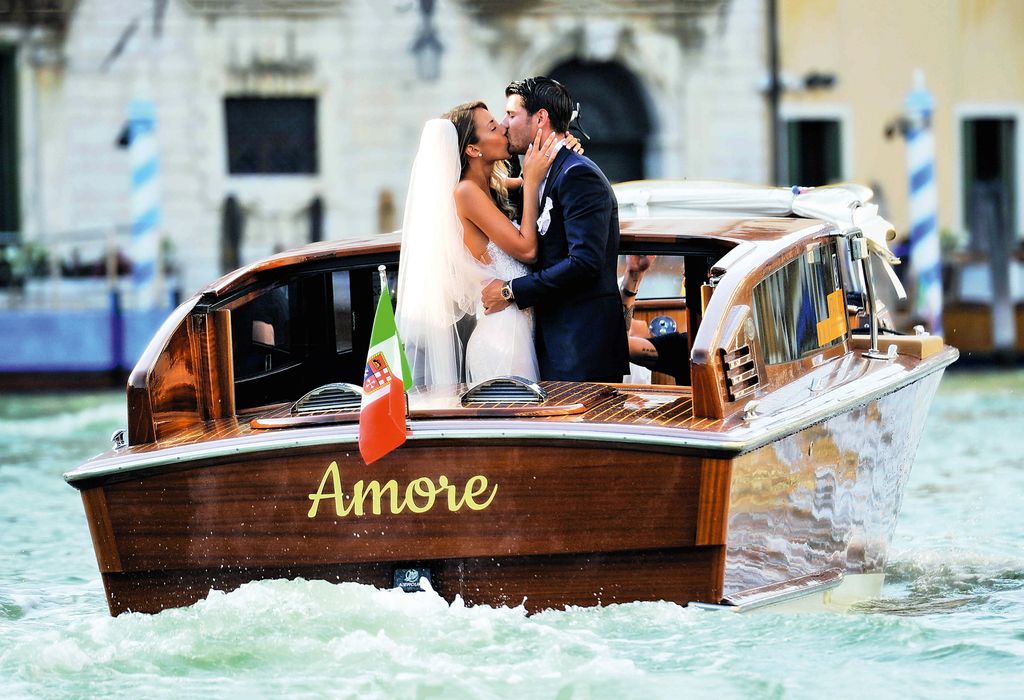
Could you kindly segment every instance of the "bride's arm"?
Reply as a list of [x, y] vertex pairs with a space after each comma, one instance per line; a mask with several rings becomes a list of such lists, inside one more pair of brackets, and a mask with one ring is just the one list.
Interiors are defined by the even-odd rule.
[[[578, 154], [583, 155], [585, 151], [580, 141], [571, 133], [566, 135], [565, 146]], [[508, 190], [516, 190], [522, 187], [525, 180], [521, 177], [514, 177], [510, 176], [505, 178], [505, 185]]]
[[[536, 234], [530, 236], [516, 228], [512, 222], [496, 205], [489, 195], [472, 182], [460, 181], [455, 190], [455, 200], [458, 213], [461, 217], [470, 221], [483, 232], [485, 236], [508, 254], [521, 261], [531, 264], [536, 258], [537, 247]], [[536, 204], [533, 215], [536, 216]]]
[[521, 228], [517, 229], [485, 192], [471, 182], [465, 181], [458, 183], [455, 192], [456, 205], [460, 216], [470, 220], [496, 245], [510, 255], [525, 263], [531, 263], [536, 260], [537, 248], [537, 228], [539, 188], [558, 150], [554, 135], [549, 136], [542, 149], [539, 144], [540, 134], [529, 148], [523, 162], [523, 207]]

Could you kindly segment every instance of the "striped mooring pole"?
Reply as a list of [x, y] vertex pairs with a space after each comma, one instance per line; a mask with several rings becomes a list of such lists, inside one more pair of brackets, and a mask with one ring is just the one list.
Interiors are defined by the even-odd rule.
[[159, 181], [159, 157], [157, 145], [155, 104], [149, 99], [133, 99], [129, 105], [129, 151], [131, 167], [131, 191], [133, 275], [137, 296], [142, 306], [159, 306], [157, 278], [159, 255], [160, 196]]
[[937, 195], [934, 170], [935, 150], [934, 136], [931, 125], [934, 103], [932, 95], [925, 89], [923, 72], [915, 71], [914, 87], [907, 95], [905, 102], [907, 122], [906, 134], [911, 226], [909, 242], [910, 250], [910, 267], [916, 281], [916, 289], [913, 307], [914, 314], [923, 320], [932, 334], [942, 334], [942, 300], [941, 261], [937, 219]]

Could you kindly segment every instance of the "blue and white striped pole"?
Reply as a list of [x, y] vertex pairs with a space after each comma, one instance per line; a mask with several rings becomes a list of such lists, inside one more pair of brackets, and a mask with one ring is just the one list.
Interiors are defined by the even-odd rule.
[[937, 196], [934, 167], [935, 153], [934, 137], [931, 125], [934, 103], [933, 96], [924, 88], [924, 74], [916, 70], [914, 77], [914, 87], [906, 97], [905, 106], [908, 123], [906, 134], [910, 206], [910, 267], [916, 281], [914, 315], [924, 320], [932, 334], [942, 334], [942, 301], [941, 262], [937, 218]]
[[129, 149], [131, 168], [131, 189], [133, 276], [137, 296], [142, 306], [153, 306], [163, 303], [157, 296], [157, 268], [159, 257], [160, 192], [159, 183], [159, 160], [155, 127], [156, 123], [155, 106], [151, 99], [133, 99], [129, 105]]

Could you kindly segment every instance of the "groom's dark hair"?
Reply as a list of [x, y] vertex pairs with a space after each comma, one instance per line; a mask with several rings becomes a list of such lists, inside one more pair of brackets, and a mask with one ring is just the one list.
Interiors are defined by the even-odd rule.
[[522, 98], [524, 107], [529, 115], [533, 115], [541, 109], [547, 110], [553, 131], [560, 133], [567, 131], [574, 107], [574, 103], [568, 90], [560, 82], [544, 76], [537, 76], [511, 82], [506, 88], [505, 93], [506, 97], [517, 95]]

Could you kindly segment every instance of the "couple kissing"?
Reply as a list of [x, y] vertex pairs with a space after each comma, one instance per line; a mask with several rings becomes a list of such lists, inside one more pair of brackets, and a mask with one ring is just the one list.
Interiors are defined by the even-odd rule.
[[[619, 382], [628, 370], [628, 352], [616, 272], [619, 232], [617, 204], [608, 180], [567, 131], [576, 111], [569, 90], [550, 78], [536, 77], [512, 82], [506, 90], [505, 118], [499, 123], [482, 101], [463, 104], [425, 124], [412, 170], [404, 216], [396, 318], [416, 385], [446, 385], [514, 375], [528, 379]], [[509, 177], [508, 159], [522, 155], [522, 177]], [[510, 196], [518, 190], [522, 203], [517, 212]]]

